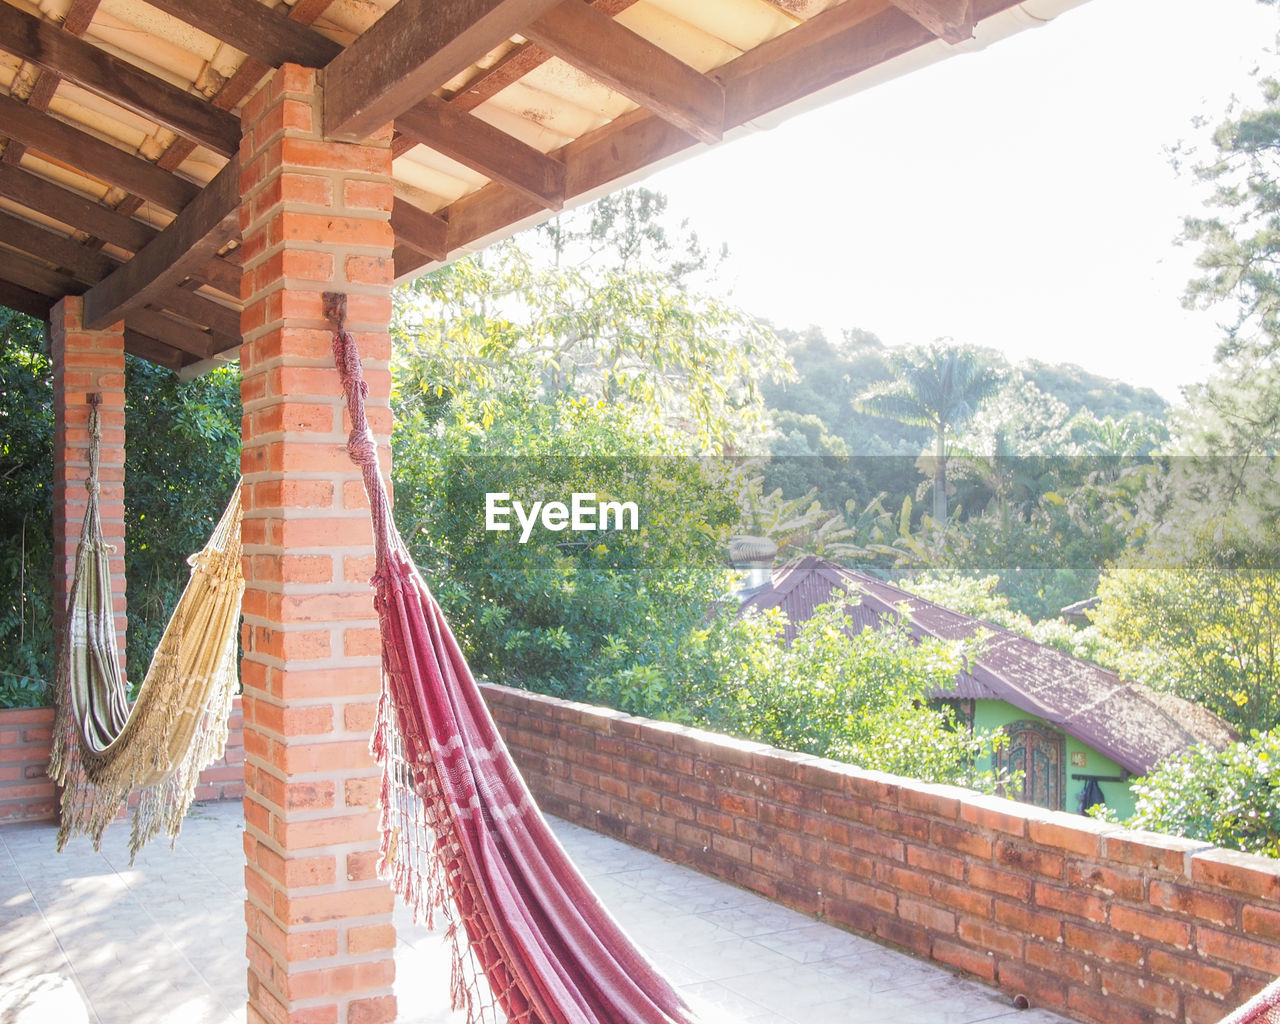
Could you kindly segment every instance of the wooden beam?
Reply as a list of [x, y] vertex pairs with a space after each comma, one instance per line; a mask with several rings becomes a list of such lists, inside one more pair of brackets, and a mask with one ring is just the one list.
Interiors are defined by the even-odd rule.
[[164, 313], [146, 309], [136, 309], [129, 312], [125, 318], [125, 326], [138, 331], [166, 344], [202, 359], [210, 358], [213, 348], [210, 334], [193, 325], [176, 319]]
[[[57, 75], [47, 72], [38, 71], [37, 81], [25, 101], [29, 108], [41, 111], [47, 110], [61, 81]], [[26, 151], [26, 146], [18, 140], [10, 139], [5, 147], [2, 159], [4, 163], [18, 165]]]
[[84, 168], [86, 174], [127, 190], [174, 212], [179, 211], [200, 193], [199, 187], [116, 147], [7, 96], [0, 96], [0, 130], [30, 147], [75, 168]]
[[55, 299], [68, 295], [79, 295], [85, 291], [85, 287], [66, 275], [34, 262], [15, 252], [0, 248], [0, 279]]
[[242, 274], [240, 268], [221, 258], [213, 257], [202, 262], [190, 270], [190, 277], [195, 280], [239, 301]]
[[436, 257], [430, 256], [406, 245], [397, 245], [393, 252], [393, 260], [394, 274], [397, 278], [410, 273], [428, 263], [433, 263], [443, 262], [444, 257]]
[[[726, 86], [726, 118], [729, 125], [742, 124], [843, 81], [934, 40], [934, 36], [916, 22], [905, 17], [886, 0], [849, 0], [843, 5], [831, 9], [737, 58], [716, 73]], [[1014, 6], [1017, 0], [996, 0], [1005, 7]]]
[[144, 247], [158, 232], [148, 225], [125, 216], [17, 167], [0, 164], [0, 195], [78, 230], [134, 252]]
[[126, 326], [123, 338], [125, 352], [175, 371], [181, 369], [188, 361], [183, 352], [158, 340]]
[[0, 210], [0, 237], [4, 243], [71, 272], [79, 280], [92, 285], [117, 267], [116, 261], [79, 243], [73, 239]]
[[100, 5], [101, 0], [72, 0], [62, 23], [63, 28], [77, 36], [83, 35], [88, 29]]
[[[461, 91], [449, 98], [449, 104], [457, 109], [470, 111], [546, 62], [553, 56], [530, 41], [512, 50], [490, 67], [480, 72], [468, 82]], [[633, 6], [638, 0], [592, 0], [591, 6], [604, 13], [613, 16]]]
[[566, 0], [531, 24], [523, 34], [544, 49], [707, 144], [720, 141], [724, 127], [725, 101], [721, 85], [581, 0]]
[[397, 117], [395, 127], [405, 135], [525, 195], [549, 209], [559, 209], [563, 206], [565, 175], [563, 164], [468, 113], [455, 110], [441, 100], [429, 98]]
[[221, 304], [185, 286], [180, 286], [167, 292], [151, 306], [168, 310], [209, 329], [212, 334], [240, 338], [240, 314], [238, 310]]
[[55, 300], [47, 296], [26, 288], [0, 280], [0, 305], [32, 317], [47, 321], [49, 310]]
[[192, 274], [199, 265], [207, 261], [230, 239], [239, 234], [239, 160], [233, 158], [197, 197], [150, 243], [129, 262], [94, 287], [85, 296], [84, 319], [87, 329], [99, 329], [117, 321], [129, 311], [159, 300], [164, 293]]
[[401, 0], [339, 54], [323, 71], [324, 128], [327, 138], [360, 142], [410, 108], [554, 6], [559, 0]]
[[447, 256], [448, 224], [443, 219], [397, 197], [393, 202], [390, 220], [398, 243], [407, 246], [431, 259], [442, 260]]
[[972, 39], [975, 20], [972, 0], [891, 0], [894, 6], [930, 31], [934, 35], [942, 38], [953, 45]]
[[287, 62], [309, 67], [324, 67], [341, 52], [342, 46], [294, 19], [255, 0], [146, 0], [152, 6], [158, 8], [199, 29], [271, 67], [278, 67]]
[[[725, 85], [727, 129], [744, 123], [933, 40], [933, 35], [883, 0], [847, 0], [718, 69], [715, 77]], [[566, 201], [600, 189], [692, 146], [695, 140], [681, 130], [642, 109], [623, 116], [554, 153], [566, 166]], [[526, 198], [498, 185], [490, 185], [453, 203], [446, 209], [450, 251], [501, 232], [506, 226], [539, 216], [543, 212]], [[403, 277], [432, 261], [424, 256], [415, 259], [406, 247], [396, 252], [396, 276]], [[985, 17], [1015, 4], [1018, 0], [986, 0], [980, 14]]]
[[161, 125], [228, 158], [239, 149], [240, 121], [228, 112], [217, 109], [208, 102], [90, 44], [54, 23], [25, 13], [6, 3], [0, 3], [0, 47], [16, 56]]
[[[96, 13], [100, 0], [72, 0], [61, 24], [64, 30], [78, 36], [83, 35]], [[27, 105], [38, 110], [46, 111], [61, 81], [60, 77], [50, 72], [40, 71], [34, 86], [26, 99]], [[4, 151], [3, 162], [19, 164], [27, 146], [15, 140], [10, 140]]]
[[[0, 235], [7, 244], [64, 268], [77, 280], [92, 286], [120, 266], [115, 260], [72, 239], [0, 211]], [[179, 286], [166, 293], [155, 305], [171, 311], [209, 330], [212, 346], [231, 347], [239, 343], [240, 321], [239, 312]], [[46, 279], [48, 284], [56, 283]]]

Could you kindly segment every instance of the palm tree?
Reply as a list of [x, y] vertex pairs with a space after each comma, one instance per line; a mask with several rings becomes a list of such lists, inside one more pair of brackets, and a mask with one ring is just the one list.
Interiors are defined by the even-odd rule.
[[865, 391], [855, 402], [860, 411], [930, 429], [934, 433], [933, 477], [933, 517], [940, 524], [945, 524], [947, 518], [946, 477], [948, 432], [971, 417], [983, 401], [995, 393], [1002, 381], [1001, 371], [983, 360], [977, 350], [958, 346], [949, 339], [939, 339], [930, 345], [892, 353], [894, 377]]

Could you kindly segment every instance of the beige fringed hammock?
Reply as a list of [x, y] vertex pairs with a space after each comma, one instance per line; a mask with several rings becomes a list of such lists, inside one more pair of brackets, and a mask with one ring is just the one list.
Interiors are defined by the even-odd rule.
[[131, 856], [163, 829], [174, 840], [193, 797], [200, 771], [223, 754], [227, 736], [227, 719], [237, 684], [237, 633], [244, 582], [241, 571], [240, 489], [238, 485], [206, 548], [190, 558], [191, 576], [155, 652], [135, 703], [129, 708], [116, 650], [109, 561], [114, 550], [103, 538], [98, 502], [98, 468], [101, 432], [95, 396], [91, 396], [88, 495], [56, 678], [56, 713], [49, 775], [62, 787], [59, 850], [73, 834], [87, 834], [98, 849], [104, 829], [115, 819], [135, 788], [142, 791], [132, 819]]

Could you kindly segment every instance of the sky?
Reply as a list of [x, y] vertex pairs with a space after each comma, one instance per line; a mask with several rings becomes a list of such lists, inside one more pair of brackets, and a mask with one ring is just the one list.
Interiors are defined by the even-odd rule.
[[1259, 94], [1250, 72], [1272, 52], [1280, 16], [1255, 0], [1090, 0], [1049, 23], [864, 91], [717, 147], [652, 175], [642, 184], [668, 194], [673, 212], [686, 216], [704, 241], [730, 247], [720, 280], [736, 304], [783, 327], [821, 326], [834, 341], [845, 327], [868, 329], [889, 345], [920, 344], [941, 337], [1002, 350], [1008, 358], [1069, 362], [1179, 399], [1181, 387], [1207, 378], [1225, 311], [1186, 311], [1180, 297], [1194, 270], [1194, 247], [1175, 245], [1185, 215], [1197, 212], [1206, 188], [1172, 166], [1170, 147], [1206, 137], [1194, 118], [1220, 122], [1233, 95], [1252, 103]]

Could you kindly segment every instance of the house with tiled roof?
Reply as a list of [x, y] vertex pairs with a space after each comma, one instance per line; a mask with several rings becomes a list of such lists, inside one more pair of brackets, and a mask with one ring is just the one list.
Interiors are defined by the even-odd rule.
[[1123, 815], [1133, 812], [1132, 777], [1145, 774], [1165, 758], [1202, 742], [1220, 749], [1232, 740], [1231, 730], [1219, 717], [1193, 703], [1124, 679], [1110, 671], [983, 620], [948, 609], [881, 580], [815, 556], [804, 556], [789, 561], [744, 595], [739, 614], [778, 608], [788, 621], [788, 639], [819, 605], [842, 599], [857, 631], [902, 620], [913, 635], [950, 641], [980, 638], [980, 652], [958, 673], [953, 686], [932, 696], [955, 704], [962, 718], [975, 729], [1003, 729], [1010, 741], [1000, 756], [1004, 765], [1025, 772], [1023, 800], [1053, 809], [1078, 811], [1103, 801]]

